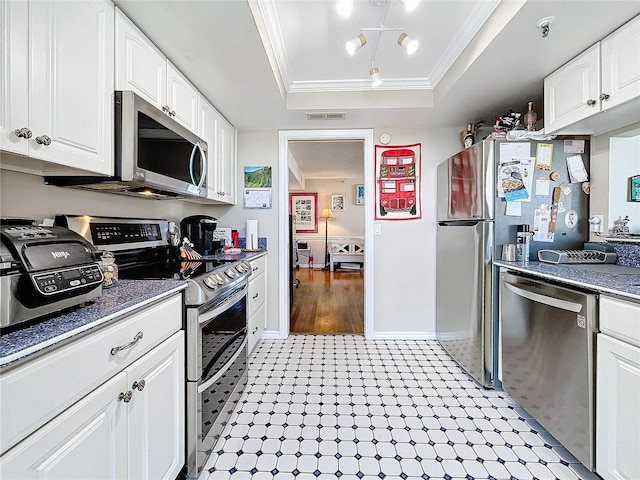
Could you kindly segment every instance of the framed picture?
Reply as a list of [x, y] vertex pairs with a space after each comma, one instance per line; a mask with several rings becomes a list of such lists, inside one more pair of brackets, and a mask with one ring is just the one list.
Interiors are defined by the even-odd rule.
[[628, 201], [633, 202], [640, 202], [640, 175], [636, 175], [629, 178], [628, 195]]
[[357, 205], [364, 205], [364, 185], [354, 185], [354, 204]]
[[345, 197], [343, 194], [334, 194], [332, 195], [331, 196], [331, 207], [334, 212], [340, 212], [344, 211], [344, 207]]
[[318, 233], [317, 193], [290, 193], [290, 213], [293, 215], [294, 227], [296, 233]]

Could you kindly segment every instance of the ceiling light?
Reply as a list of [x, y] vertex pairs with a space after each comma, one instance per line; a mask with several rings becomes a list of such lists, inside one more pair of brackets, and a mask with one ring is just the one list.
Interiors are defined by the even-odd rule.
[[346, 18], [350, 16], [353, 10], [354, 0], [338, 0], [336, 4], [336, 9], [340, 17]]
[[373, 67], [369, 72], [372, 82], [372, 87], [376, 87], [382, 84], [382, 80], [380, 75], [379, 70], [377, 67]]
[[356, 51], [366, 44], [366, 38], [364, 34], [360, 33], [359, 35], [348, 41], [345, 45], [347, 51], [352, 57]]
[[418, 41], [412, 38], [403, 32], [398, 38], [398, 44], [403, 47], [406, 51], [408, 55], [411, 55], [418, 49], [419, 43]]
[[406, 11], [409, 12], [413, 11], [418, 5], [419, 4], [419, 0], [400, 0], [400, 1], [404, 6]]

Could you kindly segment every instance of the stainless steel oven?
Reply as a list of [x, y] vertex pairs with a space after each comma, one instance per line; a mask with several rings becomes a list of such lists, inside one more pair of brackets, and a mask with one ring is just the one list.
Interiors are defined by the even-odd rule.
[[[186, 310], [187, 390], [187, 473], [189, 478], [197, 478], [236, 405], [247, 383], [247, 279], [250, 269], [236, 276], [236, 280], [216, 297], [203, 304], [187, 306]], [[217, 274], [221, 280], [231, 271], [236, 272], [236, 267], [223, 267]]]

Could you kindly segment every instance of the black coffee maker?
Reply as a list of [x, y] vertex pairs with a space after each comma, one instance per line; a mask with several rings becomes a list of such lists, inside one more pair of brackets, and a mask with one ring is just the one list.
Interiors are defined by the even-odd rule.
[[217, 219], [213, 217], [204, 215], [195, 215], [193, 216], [185, 217], [180, 223], [181, 237], [187, 237], [193, 244], [194, 250], [203, 255], [212, 255], [218, 252], [223, 247], [222, 243], [214, 234], [217, 227]]

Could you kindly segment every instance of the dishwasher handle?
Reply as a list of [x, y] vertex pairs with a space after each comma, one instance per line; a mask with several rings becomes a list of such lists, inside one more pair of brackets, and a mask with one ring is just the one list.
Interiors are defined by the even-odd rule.
[[582, 304], [552, 297], [534, 292], [512, 283], [505, 281], [504, 284], [510, 291], [520, 296], [536, 302], [557, 308], [573, 312], [578, 313], [582, 310], [583, 306]]

